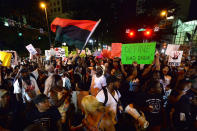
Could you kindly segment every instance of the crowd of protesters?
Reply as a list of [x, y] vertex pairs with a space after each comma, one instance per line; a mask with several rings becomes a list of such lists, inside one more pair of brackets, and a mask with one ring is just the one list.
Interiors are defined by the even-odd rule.
[[99, 58], [92, 56], [80, 57], [76, 55], [69, 57], [67, 61], [61, 61], [63, 60], [52, 56], [49, 61], [44, 62], [40, 61], [40, 56], [36, 56], [34, 60], [23, 59], [19, 65], [14, 67], [1, 67], [0, 72], [0, 131], [75, 131], [79, 130], [88, 131], [140, 131], [144, 130], [151, 131], [197, 131], [197, 66], [196, 57], [190, 56], [184, 56], [182, 60], [181, 66], [176, 67], [168, 66], [167, 60], [167, 56], [162, 54], [156, 53], [153, 63], [149, 65], [143, 65], [135, 62], [130, 65], [123, 65], [120, 58], [114, 58], [112, 59], [100, 57]]

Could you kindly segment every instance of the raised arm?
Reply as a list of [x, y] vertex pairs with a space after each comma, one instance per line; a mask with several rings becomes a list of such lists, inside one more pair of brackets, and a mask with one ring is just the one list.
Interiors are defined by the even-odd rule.
[[137, 75], [137, 63], [135, 61], [133, 64], [134, 69], [133, 67], [133, 71], [131, 75], [127, 77], [127, 79], [125, 80], [129, 81], [133, 80]]
[[124, 68], [124, 66], [120, 61], [121, 69], [121, 70], [124, 76], [127, 77], [127, 73]]
[[159, 59], [160, 55], [161, 54], [157, 53], [155, 59], [156, 70], [159, 71], [160, 71], [160, 60]]

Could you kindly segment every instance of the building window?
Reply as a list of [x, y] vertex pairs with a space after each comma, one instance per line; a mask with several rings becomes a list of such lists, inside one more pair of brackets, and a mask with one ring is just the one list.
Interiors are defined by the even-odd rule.
[[58, 8], [58, 12], [60, 12], [60, 8]]
[[54, 12], [58, 11], [56, 10], [58, 9], [54, 8]]
[[56, 2], [54, 2], [54, 6], [56, 6]]
[[61, 4], [59, 3], [61, 2], [57, 1], [57, 5]]
[[53, 14], [53, 9], [51, 9], [51, 14]]

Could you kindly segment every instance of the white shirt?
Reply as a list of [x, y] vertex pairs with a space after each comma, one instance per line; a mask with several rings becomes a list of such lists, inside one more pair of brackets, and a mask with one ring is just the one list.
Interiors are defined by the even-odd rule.
[[[117, 107], [117, 103], [114, 99], [115, 98], [118, 102], [119, 100], [121, 96], [121, 95], [118, 90], [117, 92], [115, 90], [115, 93], [114, 98], [112, 96], [109, 92], [107, 88], [108, 96], [108, 100], [106, 104], [106, 106], [110, 108], [110, 110], [114, 112], [116, 115]], [[104, 103], [105, 101], [105, 96], [103, 90], [101, 90], [97, 95], [96, 97], [99, 102]], [[118, 94], [116, 93], [118, 92]]]
[[97, 75], [93, 76], [94, 78], [94, 88], [99, 88], [101, 91], [102, 87], [103, 87], [107, 85], [105, 76], [103, 74], [102, 76], [98, 78], [98, 77], [95, 76]]
[[[18, 79], [17, 79], [14, 84], [14, 94], [18, 94], [21, 93], [22, 94], [23, 102], [25, 103], [27, 99], [27, 101], [31, 101], [31, 99], [25, 91], [25, 90], [27, 87], [23, 80], [22, 81], [22, 89], [19, 85]], [[35, 88], [34, 90], [36, 94], [36, 95], [41, 94], [39, 89], [37, 83], [34, 78], [30, 77], [31, 82], [32, 86], [36, 87]]]
[[37, 69], [35, 70], [31, 73], [35, 76], [36, 80], [37, 80], [39, 76], [38, 71]]

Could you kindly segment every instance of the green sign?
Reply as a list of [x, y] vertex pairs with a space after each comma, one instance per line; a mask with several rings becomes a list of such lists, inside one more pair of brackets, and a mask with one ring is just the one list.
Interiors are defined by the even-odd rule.
[[133, 62], [137, 62], [139, 64], [152, 64], [152, 63], [154, 59], [156, 43], [154, 42], [152, 43], [144, 43], [128, 44], [122, 44], [121, 57], [122, 64], [132, 64]]
[[65, 49], [65, 56], [68, 57], [68, 53], [69, 55], [68, 50], [68, 46], [62, 46], [63, 49]]

